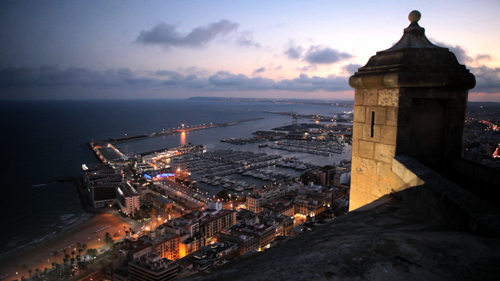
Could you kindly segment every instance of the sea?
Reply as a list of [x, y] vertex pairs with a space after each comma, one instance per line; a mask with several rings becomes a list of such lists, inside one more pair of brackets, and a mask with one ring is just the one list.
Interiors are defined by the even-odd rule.
[[[61, 180], [82, 175], [82, 164], [95, 164], [100, 162], [87, 145], [89, 141], [144, 134], [186, 126], [212, 123], [217, 124], [259, 118], [263, 119], [241, 123], [237, 125], [196, 131], [183, 134], [151, 138], [117, 144], [127, 156], [190, 143], [206, 145], [208, 149], [220, 149], [247, 150], [272, 154], [280, 154], [285, 157], [296, 156], [304, 161], [320, 165], [334, 164], [351, 157], [349, 148], [344, 154], [335, 154], [331, 157], [273, 150], [269, 148], [258, 148], [258, 144], [236, 145], [221, 143], [221, 139], [252, 137], [252, 131], [267, 130], [292, 123], [292, 116], [266, 113], [262, 111], [289, 112], [329, 116], [335, 113], [353, 110], [352, 108], [317, 105], [261, 102], [211, 101], [171, 99], [157, 100], [104, 100], [40, 101], [0, 101], [1, 162], [0, 201], [0, 260], [21, 251], [30, 249], [55, 237], [62, 232], [68, 231], [91, 217], [84, 212], [74, 182]], [[211, 194], [217, 192], [217, 188], [206, 187]], [[299, 118], [299, 124], [311, 121]]]

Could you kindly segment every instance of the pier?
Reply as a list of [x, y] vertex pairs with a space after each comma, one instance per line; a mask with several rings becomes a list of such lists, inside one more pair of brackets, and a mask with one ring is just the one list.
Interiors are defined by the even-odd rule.
[[96, 155], [103, 163], [107, 163], [113, 160], [117, 159], [121, 159], [126, 160], [127, 156], [117, 148], [114, 144], [119, 143], [138, 140], [155, 137], [159, 137], [168, 135], [172, 135], [178, 133], [182, 133], [201, 130], [215, 128], [224, 127], [241, 124], [241, 123], [246, 122], [254, 121], [264, 119], [263, 117], [259, 118], [236, 121], [234, 122], [226, 122], [219, 124], [203, 124], [187, 126], [182, 125], [176, 128], [178, 129], [173, 128], [170, 130], [148, 133], [150, 134], [145, 134], [115, 138], [99, 141], [94, 141], [87, 143], [89, 147], [93, 150]]
[[116, 159], [120, 159], [125, 160], [127, 159], [127, 156], [111, 143], [109, 142], [92, 142], [88, 143], [89, 147], [93, 150], [97, 157], [104, 163], [112, 162]]

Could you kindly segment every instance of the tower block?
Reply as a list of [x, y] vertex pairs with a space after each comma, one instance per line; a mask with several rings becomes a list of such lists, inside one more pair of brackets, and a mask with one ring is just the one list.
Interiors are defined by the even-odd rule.
[[350, 210], [356, 209], [377, 199], [386, 194], [404, 189], [403, 183], [392, 171], [392, 161], [395, 156], [403, 154], [410, 156], [426, 166], [438, 172], [443, 171], [453, 158], [462, 156], [463, 135], [468, 96], [468, 90], [475, 86], [475, 77], [463, 65], [459, 64], [455, 56], [449, 49], [435, 46], [425, 37], [425, 29], [419, 26], [420, 12], [412, 11], [409, 16], [410, 23], [399, 42], [389, 49], [378, 52], [348, 80], [355, 91]]

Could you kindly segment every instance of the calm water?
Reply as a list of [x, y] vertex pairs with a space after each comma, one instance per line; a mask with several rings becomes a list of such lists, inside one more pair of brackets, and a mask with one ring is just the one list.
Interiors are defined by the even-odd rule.
[[291, 117], [265, 113], [261, 111], [293, 111], [302, 114], [316, 113], [322, 115], [343, 111], [349, 109], [324, 106], [256, 103], [176, 100], [143, 100], [119, 101], [59, 101], [27, 102], [0, 102], [1, 125], [1, 176], [0, 216], [3, 230], [0, 234], [0, 257], [4, 257], [16, 250], [50, 239], [54, 234], [69, 228], [87, 218], [82, 209], [74, 184], [70, 182], [56, 183], [59, 179], [81, 175], [81, 164], [98, 164], [98, 160], [87, 146], [86, 142], [129, 135], [144, 134], [185, 125], [229, 122], [264, 117], [263, 120], [247, 122], [239, 125], [205, 130], [171, 136], [154, 138], [118, 144], [125, 153], [134, 154], [174, 146], [188, 142], [206, 145], [210, 148], [227, 148], [279, 153], [285, 156], [297, 155], [304, 161], [321, 164], [332, 164], [351, 155], [335, 155], [331, 157], [316, 156], [305, 154], [293, 154], [288, 152], [257, 148], [257, 144], [238, 146], [220, 143], [221, 138], [229, 138], [252, 137], [251, 133], [257, 130], [265, 130], [292, 123]]

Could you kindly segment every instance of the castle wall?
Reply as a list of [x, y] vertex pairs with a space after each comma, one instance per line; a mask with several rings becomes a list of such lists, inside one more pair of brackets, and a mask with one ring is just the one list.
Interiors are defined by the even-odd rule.
[[392, 170], [392, 161], [395, 156], [403, 154], [411, 156], [424, 165], [439, 172], [442, 168], [450, 165], [453, 159], [462, 156], [463, 135], [467, 96], [467, 90], [448, 89], [433, 87], [431, 88], [395, 88], [355, 89], [352, 166], [350, 210], [354, 210], [377, 199], [386, 194], [399, 191], [405, 188], [399, 177], [395, 176]]
[[355, 96], [353, 138], [351, 187], [350, 202], [350, 210], [356, 209], [375, 200], [384, 195], [389, 193], [393, 190], [398, 191], [399, 187], [403, 185], [399, 178], [392, 173], [392, 159], [396, 154], [396, 150], [398, 127], [398, 107], [399, 103], [400, 89], [396, 88], [390, 89], [355, 89]]

